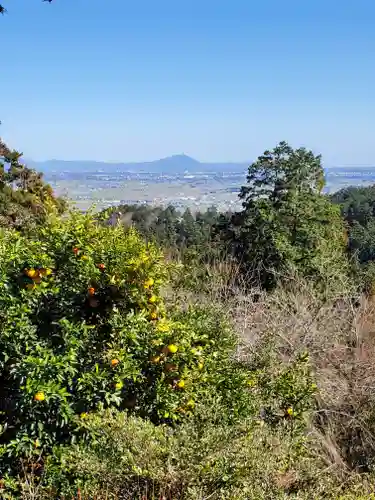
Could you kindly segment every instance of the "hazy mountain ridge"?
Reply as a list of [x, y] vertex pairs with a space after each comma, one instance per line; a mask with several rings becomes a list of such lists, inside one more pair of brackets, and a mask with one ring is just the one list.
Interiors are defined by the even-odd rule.
[[[181, 154], [146, 162], [112, 162], [89, 160], [64, 160], [54, 159], [43, 161], [25, 160], [28, 165], [33, 168], [46, 174], [69, 172], [95, 172], [112, 173], [116, 172], [143, 173], [173, 174], [194, 173], [245, 173], [251, 161], [245, 162], [202, 162], [186, 155]], [[328, 174], [338, 175], [353, 174], [354, 178], [358, 175], [362, 177], [367, 176], [373, 177], [375, 174], [375, 166], [365, 165], [349, 165], [345, 166], [331, 166], [324, 168]]]
[[40, 161], [27, 160], [27, 164], [32, 167], [45, 173], [75, 171], [81, 171], [91, 172], [95, 171], [114, 172], [130, 172], [135, 173], [139, 172], [172, 173], [182, 173], [187, 172], [191, 173], [204, 172], [244, 172], [248, 166], [248, 162], [240, 163], [231, 162], [209, 163], [201, 162], [183, 154], [181, 155], [175, 155], [153, 161], [145, 162], [134, 162], [128, 163], [124, 162], [114, 163], [110, 162], [86, 160], [82, 161], [76, 160], [61, 160], [55, 159], [38, 162]]

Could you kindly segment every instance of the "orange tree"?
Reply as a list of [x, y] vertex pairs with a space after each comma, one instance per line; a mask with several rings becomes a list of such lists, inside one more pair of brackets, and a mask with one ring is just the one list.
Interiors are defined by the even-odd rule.
[[15, 472], [15, 465], [26, 457], [32, 461], [52, 450], [54, 446], [92, 438], [89, 432], [91, 415], [98, 409], [112, 407], [130, 411], [157, 424], [177, 422], [193, 411], [197, 398], [203, 398], [215, 383], [241, 402], [246, 395], [245, 372], [231, 379], [230, 387], [215, 375], [222, 360], [228, 360], [235, 341], [229, 331], [217, 318], [198, 312], [173, 317], [167, 314], [160, 291], [168, 278], [169, 271], [159, 250], [141, 239], [135, 231], [118, 227], [104, 227], [97, 224], [91, 216], [72, 213], [68, 218], [49, 217], [44, 225], [36, 227], [32, 236], [26, 236], [12, 229], [2, 230], [0, 238], [0, 471]]

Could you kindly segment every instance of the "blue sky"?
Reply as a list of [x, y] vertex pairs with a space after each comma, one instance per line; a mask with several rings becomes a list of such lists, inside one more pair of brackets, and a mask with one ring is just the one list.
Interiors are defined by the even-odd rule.
[[55, 0], [50, 4], [35, 0], [2, 0], [9, 12], [0, 22], [2, 72], [0, 78], [0, 134], [29, 158], [92, 159], [114, 161], [138, 161], [155, 159], [173, 154], [185, 153], [203, 161], [248, 161], [283, 139], [295, 146], [303, 145], [323, 154], [326, 165], [349, 164], [375, 164], [375, 0], [191, 0], [187, 1], [175, 0]]

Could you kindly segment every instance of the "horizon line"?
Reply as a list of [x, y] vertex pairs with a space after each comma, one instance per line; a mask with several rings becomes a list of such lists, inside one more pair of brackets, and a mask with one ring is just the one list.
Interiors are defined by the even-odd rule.
[[[172, 155], [152, 160], [148, 160], [144, 161], [140, 160], [136, 161], [118, 160], [109, 160], [87, 159], [82, 160], [78, 159], [65, 159], [53, 158], [42, 160], [37, 160], [24, 157], [24, 160], [27, 165], [28, 162], [35, 163], [61, 162], [68, 163], [95, 163], [113, 165], [119, 165], [150, 164], [172, 159], [183, 158], [190, 160], [196, 164], [207, 165], [219, 165], [223, 164], [228, 165], [251, 165], [253, 161], [236, 161], [232, 160], [224, 161], [226, 160], [214, 161], [201, 161], [185, 154], [175, 154]], [[364, 163], [358, 164], [354, 164], [340, 164], [323, 166], [323, 168], [375, 168], [375, 164]]]

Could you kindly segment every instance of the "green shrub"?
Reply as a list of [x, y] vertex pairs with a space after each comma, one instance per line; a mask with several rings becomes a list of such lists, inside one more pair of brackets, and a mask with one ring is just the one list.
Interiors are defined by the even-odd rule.
[[84, 498], [160, 499], [164, 497], [170, 499], [233, 498], [244, 499], [255, 498], [282, 498], [286, 488], [278, 483], [278, 478], [285, 475], [291, 470], [299, 470], [292, 478], [307, 481], [311, 478], [310, 468], [316, 467], [308, 453], [305, 444], [295, 436], [275, 430], [268, 426], [254, 426], [250, 419], [234, 426], [211, 421], [211, 412], [216, 413], [220, 408], [203, 405], [198, 412], [205, 422], [192, 416], [179, 426], [171, 428], [164, 425], [156, 426], [137, 417], [130, 417], [123, 413], [108, 411], [95, 415], [90, 421], [90, 429], [96, 440], [85, 444], [62, 448], [48, 461], [42, 488], [47, 498], [63, 496], [73, 498], [79, 490]]
[[[143, 498], [151, 499], [159, 497], [197, 499], [212, 495], [212, 498], [281, 498], [289, 482], [311, 481], [311, 468], [315, 471], [318, 466], [309, 454], [305, 427], [310, 415], [303, 412], [311, 407], [313, 390], [307, 357], [300, 357], [280, 369], [275, 369], [273, 360], [255, 368], [238, 362], [229, 355], [234, 347], [234, 338], [226, 331], [217, 308], [194, 308], [175, 314], [174, 320], [184, 324], [187, 331], [194, 329], [200, 344], [192, 349], [208, 349], [207, 343], [215, 343], [216, 349], [212, 356], [205, 355], [205, 370], [200, 383], [196, 383], [194, 411], [187, 412], [177, 425], [155, 424], [148, 420], [111, 408], [91, 413], [85, 422], [89, 440], [55, 446], [45, 463], [44, 473], [38, 485], [41, 498], [73, 498], [79, 490], [84, 498], [128, 499]], [[286, 486], [278, 484], [279, 477], [291, 477]], [[286, 411], [292, 403], [294, 410], [291, 414]], [[39, 477], [36, 469], [32, 483]], [[31, 484], [29, 478], [23, 485]], [[220, 332], [224, 340], [221, 345]], [[265, 407], [268, 413], [261, 413]]]
[[[300, 357], [278, 368], [266, 348], [263, 354], [245, 364], [234, 358], [238, 341], [219, 304], [181, 307], [177, 300], [167, 302], [162, 298], [171, 270], [156, 247], [143, 241], [134, 230], [121, 227], [102, 227], [91, 216], [72, 213], [67, 219], [51, 218], [28, 237], [13, 230], [3, 230], [0, 240], [0, 399], [1, 403], [0, 468], [8, 498], [17, 498], [30, 483], [17, 480], [17, 476], [33, 477], [45, 498], [61, 498], [62, 494], [75, 495], [78, 487], [91, 498], [109, 488], [109, 494], [132, 498], [153, 488], [157, 495], [166, 493], [174, 498], [197, 498], [211, 494], [215, 498], [256, 498], [266, 480], [268, 494], [275, 498], [282, 492], [273, 475], [286, 471], [306, 453], [305, 434], [314, 391], [307, 357]], [[266, 455], [273, 437], [282, 441], [282, 452], [270, 460]]]
[[106, 407], [127, 409], [156, 423], [179, 421], [192, 412], [197, 400], [205, 394], [207, 383], [207, 369], [228, 355], [234, 340], [219, 321], [208, 326], [202, 326], [206, 320], [200, 313], [188, 322], [182, 317], [167, 316], [159, 291], [168, 278], [168, 269], [158, 249], [142, 240], [134, 231], [96, 225], [90, 215], [84, 216], [73, 213], [67, 220], [51, 219], [29, 239], [11, 230], [2, 232], [0, 242], [0, 343], [1, 411], [0, 460], [2, 472], [14, 470], [18, 458], [42, 456], [55, 445], [91, 438], [87, 422], [94, 411]]

